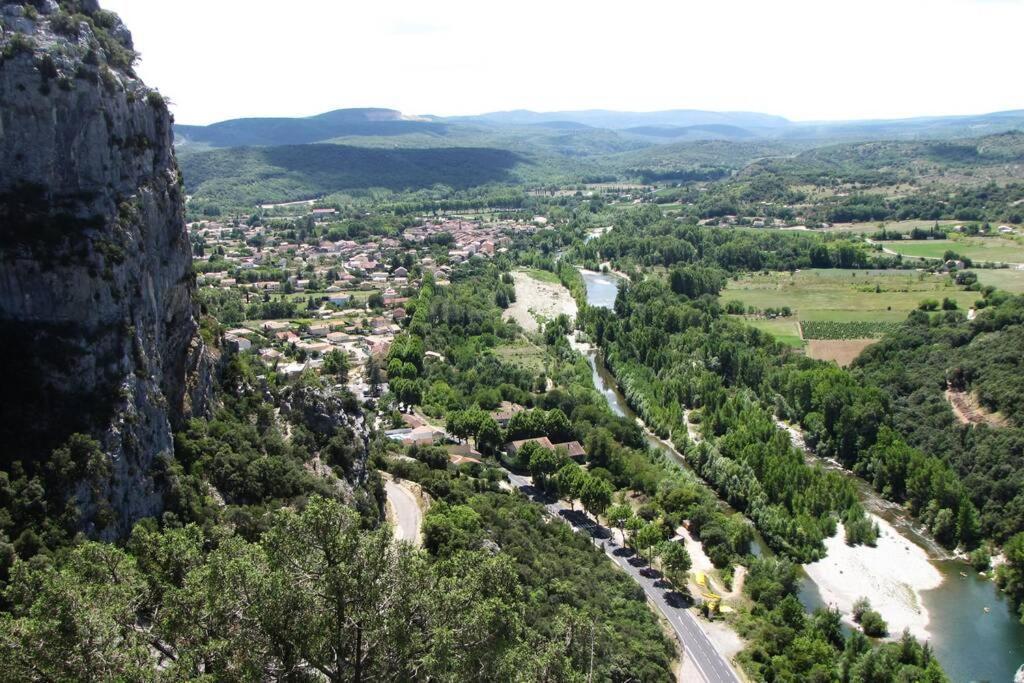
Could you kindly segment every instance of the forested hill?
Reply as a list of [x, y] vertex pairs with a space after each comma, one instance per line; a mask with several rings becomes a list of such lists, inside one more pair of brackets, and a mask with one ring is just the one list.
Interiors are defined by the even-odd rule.
[[390, 136], [415, 133], [440, 134], [448, 127], [441, 123], [404, 117], [399, 111], [375, 108], [344, 109], [304, 118], [246, 118], [223, 121], [206, 126], [176, 125], [174, 130], [179, 144], [186, 145], [199, 143], [213, 147], [272, 146], [315, 143], [338, 137], [357, 135]]
[[820, 182], [823, 177], [835, 177], [838, 181], [856, 179], [858, 174], [885, 172], [908, 178], [967, 167], [999, 166], [1004, 164], [1017, 165], [1024, 163], [1024, 132], [1010, 131], [993, 135], [955, 140], [885, 141], [840, 144], [814, 148], [790, 157], [774, 157], [754, 163], [745, 171], [746, 175], [771, 172], [795, 181]]
[[[892, 403], [894, 428], [914, 447], [946, 460], [955, 468], [972, 500], [978, 505], [983, 533], [1002, 543], [1024, 528], [1024, 337], [1024, 297], [1009, 298], [996, 294], [996, 302], [971, 321], [954, 312], [933, 317], [917, 312], [881, 342], [866, 350], [854, 365], [853, 373], [863, 383], [884, 388]], [[981, 405], [974, 418], [979, 424], [966, 424], [956, 417], [950, 405], [947, 388]], [[979, 419], [996, 410], [1000, 415], [993, 420]]]
[[201, 195], [204, 200], [235, 206], [313, 198], [348, 189], [384, 188], [397, 191], [442, 185], [457, 189], [510, 180], [510, 170], [526, 160], [518, 154], [506, 150], [482, 148], [382, 149], [326, 144], [241, 148], [209, 151], [181, 157], [181, 165], [189, 193]]

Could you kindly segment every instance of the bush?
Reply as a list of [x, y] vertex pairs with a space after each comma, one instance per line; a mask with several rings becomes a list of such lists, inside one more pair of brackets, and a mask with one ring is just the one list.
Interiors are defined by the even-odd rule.
[[55, 33], [69, 37], [78, 38], [80, 23], [76, 18], [62, 10], [53, 15], [50, 20], [52, 29]]
[[148, 104], [155, 109], [162, 109], [166, 108], [166, 99], [157, 91], [151, 90], [147, 93], [146, 97]]
[[871, 608], [870, 601], [865, 597], [861, 597], [854, 603], [852, 613], [855, 622], [859, 624], [866, 635], [872, 637], [885, 637], [888, 633], [888, 628], [886, 623], [879, 613]]
[[979, 547], [970, 553], [969, 559], [973, 568], [979, 572], [989, 570], [991, 563], [991, 558], [988, 549], [984, 547]]
[[865, 635], [878, 638], [885, 637], [888, 633], [887, 624], [878, 612], [873, 610], [868, 610], [862, 615], [860, 624]]
[[33, 39], [22, 34], [15, 33], [3, 50], [3, 58], [9, 58], [21, 53], [28, 54], [33, 54], [36, 45]]

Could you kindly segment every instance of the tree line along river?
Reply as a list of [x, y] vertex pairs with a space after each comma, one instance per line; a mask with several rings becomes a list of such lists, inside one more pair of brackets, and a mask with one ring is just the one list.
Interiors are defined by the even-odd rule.
[[[856, 481], [858, 493], [866, 509], [891, 523], [900, 534], [926, 551], [943, 578], [939, 587], [923, 592], [924, 606], [929, 612], [930, 645], [952, 680], [958, 683], [980, 682], [1009, 683], [1024, 660], [1024, 628], [1015, 615], [1012, 605], [991, 581], [982, 577], [966, 563], [953, 559], [925, 535], [921, 534], [901, 508], [881, 498], [862, 480], [847, 472]], [[594, 383], [616, 414], [636, 419], [615, 381], [595, 351], [587, 355], [592, 366]], [[611, 274], [582, 270], [589, 305], [612, 309], [617, 294], [619, 278]], [[805, 575], [800, 590], [801, 600], [810, 611], [824, 604], [817, 585]], [[648, 432], [648, 442], [683, 467], [687, 466], [676, 450]], [[768, 552], [758, 535], [753, 546], [755, 553]]]

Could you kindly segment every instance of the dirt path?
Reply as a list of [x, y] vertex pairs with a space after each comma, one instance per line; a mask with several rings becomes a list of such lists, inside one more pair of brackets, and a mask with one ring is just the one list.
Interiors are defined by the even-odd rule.
[[949, 403], [956, 418], [963, 424], [971, 424], [975, 425], [982, 424], [997, 428], [1007, 426], [1007, 419], [998, 413], [993, 413], [984, 408], [973, 393], [958, 391], [948, 388], [945, 392], [945, 398]]

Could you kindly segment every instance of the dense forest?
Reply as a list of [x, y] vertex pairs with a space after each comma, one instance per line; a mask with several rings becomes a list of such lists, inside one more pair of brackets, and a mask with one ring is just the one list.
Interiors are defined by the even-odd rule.
[[382, 188], [397, 191], [437, 186], [459, 189], [510, 180], [509, 172], [523, 160], [516, 154], [505, 150], [481, 148], [448, 148], [387, 150], [328, 144], [243, 148], [207, 151], [183, 156], [181, 163], [189, 192], [197, 195], [202, 202], [225, 207], [250, 207], [263, 203], [315, 198], [345, 190], [363, 190]]
[[10, 680], [177, 680], [199, 678], [222, 680], [506, 680], [578, 680], [590, 654], [590, 622], [567, 606], [543, 624], [544, 632], [527, 623], [527, 598], [509, 554], [465, 549], [435, 560], [405, 544], [393, 544], [388, 527], [368, 530], [352, 508], [315, 496], [299, 510], [284, 508], [268, 516], [267, 528], [257, 541], [248, 541], [222, 525], [204, 531], [195, 525], [159, 530], [155, 524], [139, 524], [125, 548], [88, 541], [68, 551], [58, 566], [17, 561], [4, 596], [10, 610], [0, 622], [0, 662]]

